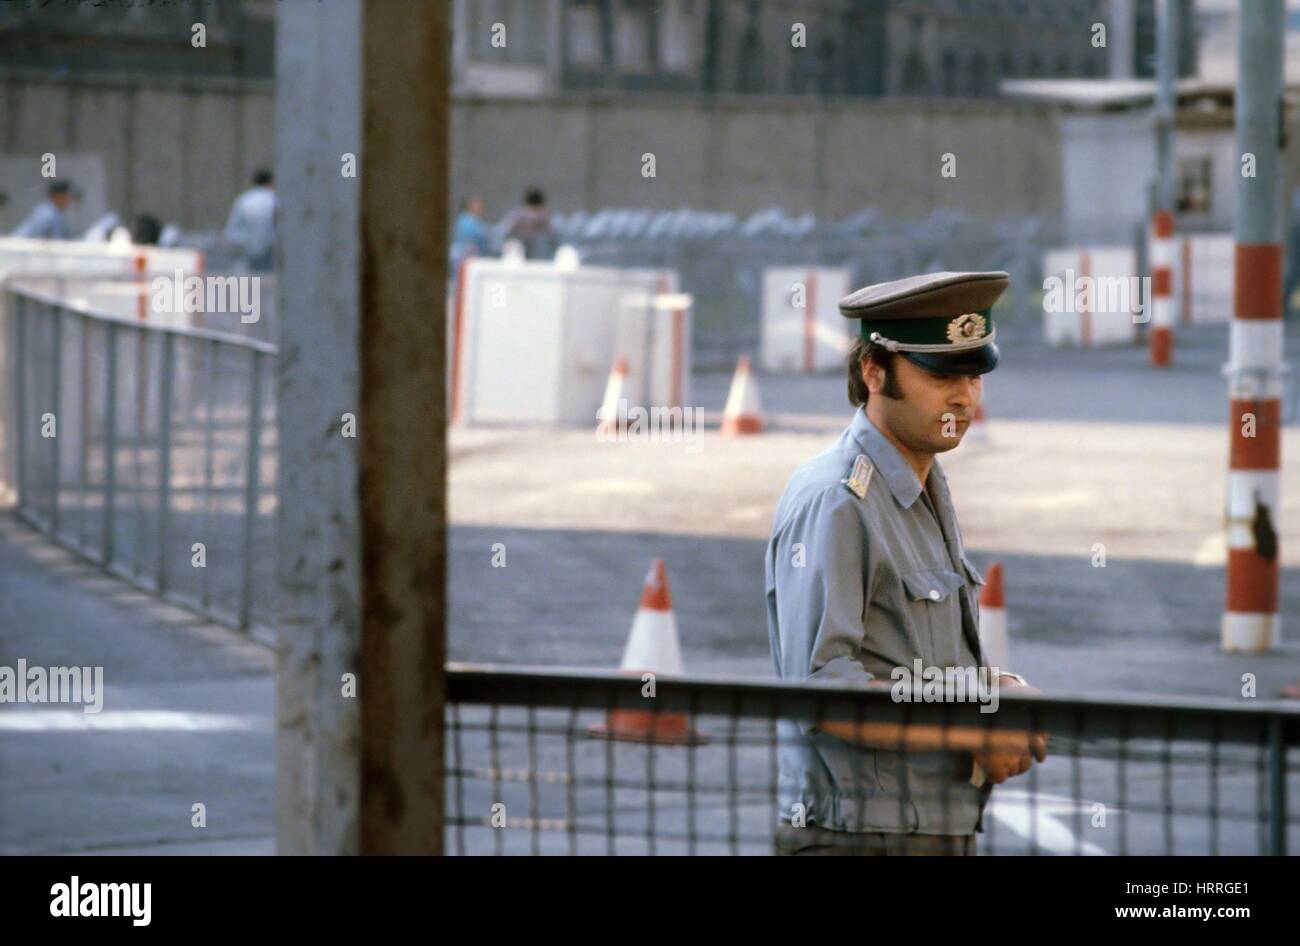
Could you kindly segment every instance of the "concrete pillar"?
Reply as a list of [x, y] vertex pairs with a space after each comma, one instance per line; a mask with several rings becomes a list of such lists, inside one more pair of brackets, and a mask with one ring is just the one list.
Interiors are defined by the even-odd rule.
[[[410, 3], [399, 17], [381, 0], [333, 0], [326, 8], [309, 0], [288, 0], [277, 6], [276, 179], [280, 203], [278, 279], [281, 349], [279, 360], [279, 654], [277, 678], [277, 851], [287, 854], [438, 853], [442, 852], [445, 556], [445, 319], [450, 5]], [[356, 178], [342, 175], [346, 154], [356, 155]], [[345, 437], [346, 414], [355, 417], [356, 438]], [[346, 675], [355, 675], [355, 696], [344, 695]]]
[[1230, 451], [1226, 509], [1228, 559], [1225, 615], [1221, 626], [1224, 650], [1267, 651], [1280, 642], [1279, 606], [1281, 397], [1283, 368], [1281, 147], [1279, 136], [1283, 76], [1284, 0], [1261, 0], [1241, 6], [1238, 45], [1238, 80], [1235, 112], [1238, 159], [1253, 163], [1253, 175], [1239, 172], [1236, 187], [1234, 320], [1231, 325], [1228, 375], [1230, 407]]
[[1107, 42], [1109, 50], [1109, 76], [1113, 79], [1133, 79], [1135, 72], [1136, 12], [1136, 0], [1109, 0], [1108, 8]]

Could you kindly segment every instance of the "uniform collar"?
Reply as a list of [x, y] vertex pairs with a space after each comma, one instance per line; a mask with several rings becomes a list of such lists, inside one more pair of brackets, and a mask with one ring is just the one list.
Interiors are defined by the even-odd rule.
[[[910, 508], [924, 489], [913, 469], [897, 449], [875, 426], [868, 418], [864, 407], [858, 407], [849, 431], [853, 439], [866, 454], [885, 481], [894, 497], [903, 508]], [[936, 456], [931, 466], [930, 477], [942, 484], [946, 480]]]

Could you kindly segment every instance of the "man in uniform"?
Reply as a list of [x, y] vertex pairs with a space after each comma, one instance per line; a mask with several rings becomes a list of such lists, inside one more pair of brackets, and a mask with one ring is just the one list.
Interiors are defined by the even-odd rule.
[[[778, 504], [765, 564], [770, 647], [777, 675], [784, 680], [832, 680], [891, 686], [896, 666], [912, 670], [918, 657], [926, 667], [981, 667], [977, 592], [984, 579], [966, 555], [944, 473], [934, 456], [958, 445], [974, 416], [984, 375], [1000, 361], [991, 309], [1010, 281], [1004, 272], [928, 274], [866, 287], [840, 301], [842, 315], [861, 322], [848, 362], [849, 399], [857, 408], [853, 421], [833, 446], [797, 469]], [[812, 727], [782, 722], [778, 854], [972, 854], [992, 785], [1024, 772], [1046, 755], [1046, 734], [1001, 732], [997, 745], [955, 738], [939, 744], [896, 726], [882, 739], [880, 726], [824, 721]], [[1020, 676], [1004, 673], [992, 685], [1036, 693]]]

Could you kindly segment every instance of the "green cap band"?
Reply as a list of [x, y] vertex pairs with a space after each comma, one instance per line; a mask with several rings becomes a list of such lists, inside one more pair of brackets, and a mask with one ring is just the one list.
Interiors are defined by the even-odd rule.
[[967, 343], [991, 334], [995, 325], [989, 308], [975, 313], [982, 321], [967, 319], [962, 315], [947, 315], [939, 317], [878, 319], [860, 318], [860, 333], [862, 338], [870, 340], [872, 333], [878, 333], [885, 338], [904, 344], [918, 344], [933, 345]]

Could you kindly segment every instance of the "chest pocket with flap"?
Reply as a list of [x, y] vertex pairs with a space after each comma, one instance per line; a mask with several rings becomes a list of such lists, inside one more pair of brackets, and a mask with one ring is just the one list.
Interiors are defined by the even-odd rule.
[[963, 578], [954, 571], [938, 569], [918, 571], [902, 574], [901, 577], [909, 598], [915, 601], [924, 601], [939, 602], [945, 600], [954, 591], [961, 587], [964, 582]]
[[916, 656], [921, 657], [927, 666], [943, 666], [955, 664], [958, 660], [962, 627], [962, 610], [958, 592], [965, 584], [965, 577], [947, 568], [902, 573], [901, 577], [907, 596], [906, 608], [912, 639], [920, 651]]

